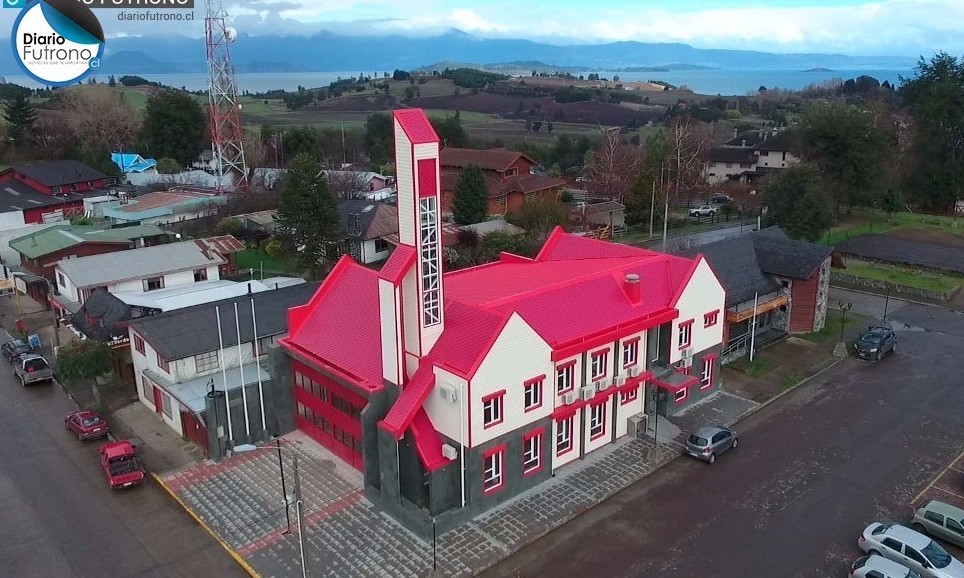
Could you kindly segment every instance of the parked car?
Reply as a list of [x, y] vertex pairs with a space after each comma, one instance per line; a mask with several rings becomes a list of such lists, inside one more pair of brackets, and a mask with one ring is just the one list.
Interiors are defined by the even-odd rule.
[[703, 204], [689, 210], [689, 216], [692, 217], [713, 216], [717, 212], [717, 208], [715, 206], [708, 204]]
[[729, 204], [734, 202], [734, 200], [731, 196], [721, 193], [715, 193], [711, 199], [712, 203], [719, 205], [724, 205]]
[[904, 526], [893, 523], [875, 523], [866, 527], [858, 539], [858, 547], [866, 553], [879, 555], [903, 565], [929, 578], [964, 578], [964, 564], [954, 558], [936, 542], [927, 536]]
[[964, 549], [964, 510], [937, 500], [930, 500], [918, 507], [912, 519], [911, 527], [918, 532], [946, 541]]
[[65, 428], [75, 434], [80, 441], [106, 437], [110, 430], [109, 424], [97, 413], [91, 410], [80, 410], [65, 415]]
[[686, 439], [685, 450], [686, 454], [711, 464], [715, 463], [717, 456], [731, 449], [735, 449], [739, 444], [738, 434], [732, 429], [721, 426], [707, 426], [696, 430]]
[[142, 484], [146, 475], [133, 445], [130, 441], [125, 440], [105, 443], [99, 449], [101, 464], [109, 485], [111, 489], [125, 488]]
[[20, 379], [22, 385], [25, 386], [40, 382], [52, 381], [53, 377], [53, 372], [45, 358], [43, 356], [35, 354], [26, 354], [21, 356], [19, 360], [14, 363], [14, 375]]
[[879, 326], [871, 326], [856, 342], [854, 346], [854, 351], [856, 356], [862, 359], [874, 359], [879, 361], [887, 352], [896, 351], [897, 347], [897, 337], [895, 332], [892, 328]]
[[0, 346], [0, 350], [8, 361], [12, 363], [18, 359], [23, 354], [30, 353], [34, 350], [30, 345], [23, 341], [18, 339], [9, 341]]
[[855, 578], [921, 578], [918, 573], [902, 565], [878, 555], [866, 555], [857, 559], [851, 566], [849, 575]]

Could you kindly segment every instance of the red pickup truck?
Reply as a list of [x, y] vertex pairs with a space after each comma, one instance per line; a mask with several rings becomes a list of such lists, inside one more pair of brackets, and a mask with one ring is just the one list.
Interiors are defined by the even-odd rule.
[[136, 454], [135, 448], [131, 442], [126, 440], [105, 443], [100, 448], [99, 452], [102, 466], [111, 489], [124, 488], [139, 485], [144, 481], [146, 474]]

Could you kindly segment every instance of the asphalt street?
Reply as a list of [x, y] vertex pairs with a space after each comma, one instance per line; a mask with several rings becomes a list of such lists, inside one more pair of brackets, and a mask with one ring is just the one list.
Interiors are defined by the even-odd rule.
[[861, 554], [855, 540], [867, 523], [880, 520], [906, 521], [913, 512], [912, 499], [964, 449], [964, 388], [960, 387], [964, 363], [964, 318], [962, 314], [928, 306], [909, 304], [888, 315], [900, 333], [899, 352], [877, 363], [848, 359], [737, 425], [741, 447], [723, 456], [713, 466], [682, 457], [491, 569], [484, 576], [643, 576], [711, 576], [715, 578], [845, 576], [850, 563]]
[[247, 576], [227, 553], [153, 482], [128, 490], [110, 491], [100, 467], [97, 453], [98, 441], [81, 442], [64, 430], [63, 416], [75, 408], [57, 384], [39, 384], [25, 388], [15, 381], [8, 363], [0, 358], [0, 578], [67, 577], [218, 577]]

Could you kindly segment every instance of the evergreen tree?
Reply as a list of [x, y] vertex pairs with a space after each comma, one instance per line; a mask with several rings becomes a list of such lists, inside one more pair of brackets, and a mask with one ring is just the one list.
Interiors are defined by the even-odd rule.
[[646, 171], [640, 171], [628, 192], [624, 198], [624, 203], [626, 207], [626, 224], [632, 226], [649, 222], [651, 208], [652, 204], [654, 181]]
[[3, 115], [3, 119], [9, 124], [8, 136], [14, 140], [18, 145], [22, 145], [24, 137], [29, 133], [37, 119], [36, 107], [28, 101], [24, 94], [19, 94], [5, 104]]
[[365, 128], [365, 145], [370, 161], [375, 165], [385, 164], [391, 161], [391, 154], [394, 144], [394, 128], [392, 116], [385, 113], [374, 113], [367, 118]]
[[478, 166], [470, 165], [464, 169], [455, 187], [452, 203], [453, 216], [457, 224], [461, 225], [474, 224], [484, 221], [487, 216], [487, 203], [488, 197], [482, 172]]
[[187, 166], [195, 160], [200, 150], [206, 127], [206, 117], [197, 99], [185, 92], [174, 90], [166, 90], [148, 99], [144, 115], [143, 135], [154, 158], [170, 157]]
[[319, 174], [321, 166], [310, 154], [301, 153], [291, 162], [283, 186], [277, 216], [278, 231], [289, 252], [296, 255], [304, 267], [316, 273], [321, 264], [328, 265], [337, 257], [337, 244], [343, 237], [340, 225], [337, 202], [327, 185], [327, 179]]
[[768, 208], [767, 223], [779, 225], [792, 238], [815, 241], [832, 225], [831, 198], [823, 186], [823, 178], [816, 167], [806, 164], [799, 164], [780, 171], [769, 184], [766, 190], [766, 199]]

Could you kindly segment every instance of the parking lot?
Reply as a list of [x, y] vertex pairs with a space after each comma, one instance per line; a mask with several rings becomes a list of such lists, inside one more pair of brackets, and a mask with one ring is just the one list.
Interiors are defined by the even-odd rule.
[[[943, 470], [930, 481], [910, 503], [908, 516], [911, 516], [918, 506], [930, 500], [937, 500], [964, 509], [964, 450], [947, 464]], [[964, 560], [964, 550], [951, 544], [942, 541], [942, 545], [953, 555], [960, 560]]]

